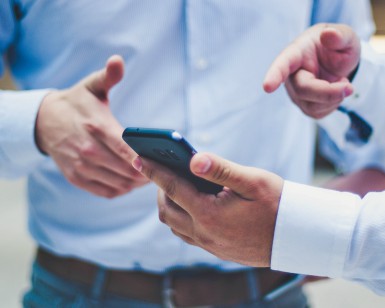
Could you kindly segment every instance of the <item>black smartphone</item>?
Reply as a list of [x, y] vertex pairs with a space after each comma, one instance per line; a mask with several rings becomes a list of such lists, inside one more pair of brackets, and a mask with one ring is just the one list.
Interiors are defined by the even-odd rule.
[[153, 160], [169, 168], [174, 172], [190, 181], [201, 192], [212, 194], [216, 194], [221, 191], [222, 191], [223, 187], [219, 185], [198, 177], [191, 173], [189, 165], [192, 157], [198, 152], [187, 142], [181, 134], [174, 130], [170, 129], [128, 127], [124, 130], [122, 137], [127, 144], [140, 156]]

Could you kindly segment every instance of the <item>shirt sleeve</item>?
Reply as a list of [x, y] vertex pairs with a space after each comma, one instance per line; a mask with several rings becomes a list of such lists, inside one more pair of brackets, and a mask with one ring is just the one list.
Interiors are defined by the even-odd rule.
[[41, 153], [37, 147], [35, 141], [35, 123], [37, 114], [42, 100], [49, 90], [35, 90], [31, 91], [0, 91], [0, 177], [13, 178], [25, 175], [31, 171], [42, 161], [47, 157]]
[[[41, 162], [45, 158], [36, 147], [34, 134], [36, 117], [41, 101], [48, 92], [48, 90], [25, 91], [0, 91], [0, 177], [13, 178], [27, 174]], [[14, 14], [11, 5], [12, 1], [0, 1], [0, 76], [2, 76], [5, 70], [4, 57], [15, 36], [16, 27]]]
[[385, 295], [385, 262], [384, 258], [385, 254], [385, 192], [373, 192], [365, 196], [361, 203], [359, 215], [356, 223], [344, 268], [342, 278], [353, 280], [361, 283], [381, 295]]
[[385, 192], [377, 193], [370, 193], [363, 199], [353, 193], [338, 192], [285, 181], [277, 219], [274, 237], [271, 266], [275, 270], [335, 278], [339, 277], [360, 282], [377, 293], [385, 295], [385, 262], [383, 258], [385, 251]]

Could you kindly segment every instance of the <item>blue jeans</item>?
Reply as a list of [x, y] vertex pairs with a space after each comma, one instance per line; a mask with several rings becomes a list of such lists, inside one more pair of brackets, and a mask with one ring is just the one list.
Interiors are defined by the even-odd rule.
[[[117, 296], [107, 293], [103, 288], [103, 274], [95, 278], [94, 286], [88, 287], [63, 279], [47, 271], [35, 262], [33, 266], [31, 289], [25, 295], [23, 299], [23, 306], [30, 308], [49, 308], [56, 307], [87, 308], [91, 307], [116, 308], [122, 308], [126, 307], [133, 308], [163, 308], [162, 305], [155, 304]], [[214, 308], [258, 308], [262, 307], [271, 308], [302, 308], [307, 307], [307, 300], [300, 287], [296, 286], [275, 299], [267, 301], [259, 299], [253, 300], [247, 303], [229, 306], [217, 306]]]

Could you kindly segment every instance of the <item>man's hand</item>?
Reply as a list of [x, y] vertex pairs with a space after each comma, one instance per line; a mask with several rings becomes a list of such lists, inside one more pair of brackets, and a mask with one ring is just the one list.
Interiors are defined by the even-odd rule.
[[374, 168], [366, 167], [368, 168], [361, 169], [348, 174], [339, 176], [334, 178], [329, 181], [323, 186], [326, 188], [335, 190], [340, 191], [346, 191], [354, 193], [359, 195], [363, 198], [367, 193], [372, 192], [379, 192], [385, 190], [385, 174], [382, 170]]
[[138, 157], [133, 163], [134, 168], [142, 172], [159, 186], [158, 203], [160, 220], [170, 226], [173, 232], [187, 242], [200, 247], [225, 260], [229, 260], [251, 266], [266, 267], [270, 266], [272, 244], [278, 207], [284, 181], [278, 176], [263, 170], [241, 166], [210, 154], [196, 154], [192, 160], [190, 166], [193, 173], [212, 182], [225, 186], [224, 190], [216, 195], [205, 194], [197, 191], [195, 187], [182, 178], [178, 177], [168, 169], [152, 161]]
[[317, 119], [324, 117], [336, 109], [346, 96], [353, 94], [353, 88], [348, 78], [357, 67], [359, 62], [360, 54], [360, 42], [358, 38], [350, 27], [343, 25], [319, 24], [308, 29], [281, 53], [272, 64], [266, 75], [263, 86], [265, 91], [269, 93], [273, 92], [284, 82], [289, 95], [295, 104], [306, 114]]
[[110, 110], [108, 96], [109, 90], [123, 78], [124, 66], [122, 58], [118, 56], [112, 56], [107, 62], [105, 68], [90, 75], [69, 89], [53, 92], [47, 95], [41, 104], [36, 122], [36, 141], [39, 148], [53, 159], [69, 181], [76, 186], [96, 195], [110, 198], [118, 196], [128, 192], [134, 188], [146, 184], [148, 180], [132, 168], [131, 160], [138, 155], [128, 147], [121, 138], [123, 128], [114, 117]]

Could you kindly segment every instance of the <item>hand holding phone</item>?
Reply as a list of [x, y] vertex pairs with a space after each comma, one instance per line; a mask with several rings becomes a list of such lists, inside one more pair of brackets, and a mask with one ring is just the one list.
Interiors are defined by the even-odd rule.
[[174, 130], [170, 129], [143, 128], [133, 127], [127, 127], [124, 131], [122, 136], [125, 142], [140, 156], [151, 159], [169, 168], [179, 175], [187, 179], [196, 187], [198, 191], [211, 194], [216, 194], [221, 191], [222, 191], [223, 187], [217, 184], [208, 181], [194, 175], [190, 170], [190, 160], [197, 151], [185, 140], [181, 134]]

